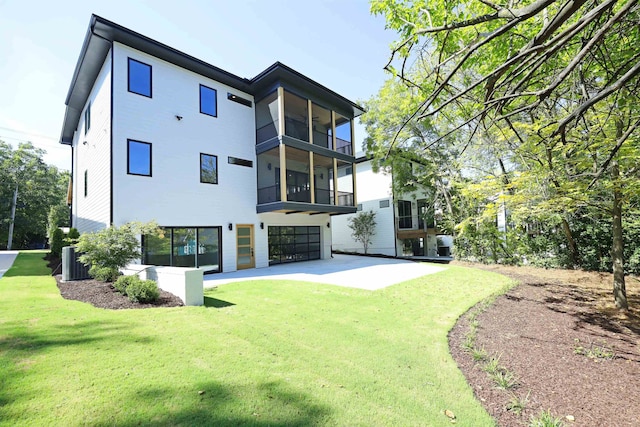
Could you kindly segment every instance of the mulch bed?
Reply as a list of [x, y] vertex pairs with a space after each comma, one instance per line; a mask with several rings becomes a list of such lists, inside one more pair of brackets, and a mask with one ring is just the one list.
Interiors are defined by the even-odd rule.
[[109, 283], [102, 282], [92, 279], [63, 282], [61, 274], [56, 274], [60, 264], [60, 259], [47, 256], [48, 266], [51, 268], [63, 298], [85, 302], [99, 308], [110, 309], [137, 309], [163, 307], [175, 307], [184, 306], [182, 300], [174, 294], [161, 290], [159, 299], [155, 302], [151, 303], [140, 303], [130, 301], [128, 297], [119, 292]]
[[[479, 400], [500, 426], [514, 426], [529, 425], [530, 418], [548, 410], [568, 426], [640, 426], [640, 302], [638, 280], [633, 278], [626, 280], [631, 310], [627, 313], [614, 309], [611, 289], [612, 279], [610, 274], [474, 265], [467, 266], [489, 269], [516, 279], [520, 284], [501, 297], [476, 317], [478, 322], [476, 348], [483, 349], [491, 356], [499, 356], [500, 365], [517, 376], [517, 386], [509, 390], [499, 390], [489, 376], [462, 346], [470, 327], [469, 316], [473, 309], [460, 319], [448, 336], [452, 354]], [[520, 415], [507, 409], [514, 396], [522, 400], [527, 399], [526, 406]]]

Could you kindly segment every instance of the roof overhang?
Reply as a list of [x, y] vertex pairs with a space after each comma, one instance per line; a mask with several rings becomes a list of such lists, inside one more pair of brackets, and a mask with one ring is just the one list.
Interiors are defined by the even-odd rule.
[[288, 83], [300, 88], [318, 98], [329, 102], [355, 118], [365, 112], [363, 108], [285, 65], [277, 62], [251, 80], [240, 77], [117, 24], [96, 15], [92, 15], [66, 100], [66, 109], [60, 143], [70, 145], [82, 112], [97, 77], [114, 42], [118, 42], [166, 61], [249, 94], [255, 95], [280, 82]]
[[299, 213], [313, 215], [322, 214], [337, 215], [353, 213], [357, 211], [356, 207], [319, 204], [315, 203], [293, 202], [273, 202], [271, 203], [261, 204], [257, 205], [257, 213], [275, 212], [289, 214], [294, 214]]

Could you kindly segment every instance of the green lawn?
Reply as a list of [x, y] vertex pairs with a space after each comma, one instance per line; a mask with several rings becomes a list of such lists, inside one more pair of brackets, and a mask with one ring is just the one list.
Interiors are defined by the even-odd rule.
[[0, 281], [0, 425], [90, 425], [94, 426], [175, 425], [212, 425], [303, 426], [311, 425], [366, 426], [451, 426], [450, 420], [441, 413], [447, 408], [456, 414], [459, 426], [493, 426], [493, 421], [477, 401], [448, 352], [447, 333], [459, 315], [483, 298], [502, 289], [509, 279], [488, 272], [451, 267], [441, 272], [375, 292], [318, 284], [284, 281], [258, 281], [228, 284], [205, 293], [207, 307], [109, 311], [61, 298], [53, 278], [49, 277], [41, 253], [21, 253], [13, 267]]

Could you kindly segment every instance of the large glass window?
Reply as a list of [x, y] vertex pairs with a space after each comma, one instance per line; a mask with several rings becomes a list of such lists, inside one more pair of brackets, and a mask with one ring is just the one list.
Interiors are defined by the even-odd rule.
[[143, 264], [154, 265], [203, 268], [207, 272], [221, 272], [221, 227], [163, 227], [160, 235], [147, 235], [143, 237]]
[[128, 160], [127, 174], [149, 176], [152, 176], [151, 157], [151, 144], [149, 143], [131, 140], [128, 140], [127, 156]]
[[284, 263], [320, 259], [320, 226], [268, 226], [269, 261], [269, 265]]
[[309, 142], [308, 107], [308, 101], [305, 99], [284, 90], [284, 100], [285, 132], [286, 135], [303, 141]]
[[[310, 194], [309, 161], [309, 153], [305, 151], [286, 146], [286, 175], [287, 201], [305, 202], [310, 203], [311, 199]], [[279, 175], [279, 167], [276, 173], [276, 183], [278, 186], [280, 182]]]
[[280, 160], [278, 147], [258, 155], [257, 165], [258, 179], [258, 203], [261, 204], [280, 201], [280, 191], [279, 164]]
[[134, 93], [148, 97], [152, 97], [152, 67], [149, 65], [128, 57], [128, 91]]
[[256, 121], [256, 143], [258, 144], [278, 136], [278, 125], [279, 121], [278, 106], [278, 99], [277, 92], [273, 92], [256, 103], [255, 107]]
[[217, 161], [217, 156], [208, 154], [200, 153], [200, 182], [203, 183], [218, 184]]
[[201, 113], [215, 117], [217, 117], [217, 92], [216, 90], [200, 84], [200, 111]]
[[312, 105], [312, 118], [313, 122], [312, 131], [313, 144], [326, 148], [333, 149], [332, 134], [331, 115], [331, 111], [314, 103]]
[[402, 229], [412, 228], [412, 222], [411, 201], [398, 200], [398, 212], [399, 228]]
[[336, 141], [336, 151], [346, 154], [351, 155], [353, 154], [352, 150], [351, 125], [351, 121], [347, 118], [336, 113], [335, 123]]
[[315, 203], [334, 205], [334, 194], [333, 187], [334, 189], [333, 174], [333, 159], [314, 153], [313, 164], [314, 162], [314, 179], [315, 199]]

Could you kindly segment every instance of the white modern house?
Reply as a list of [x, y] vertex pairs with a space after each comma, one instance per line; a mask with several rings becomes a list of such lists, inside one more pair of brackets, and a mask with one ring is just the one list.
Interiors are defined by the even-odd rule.
[[[393, 170], [389, 168], [381, 168], [374, 173], [371, 160], [361, 155], [356, 161], [356, 167], [339, 171], [339, 186], [342, 179], [349, 181], [354, 169], [358, 186], [357, 190], [358, 198], [357, 211], [372, 211], [376, 213], [376, 226], [375, 233], [367, 253], [403, 257], [450, 257], [453, 245], [453, 237], [446, 235], [442, 235], [437, 227], [436, 209], [425, 192], [418, 190], [407, 192], [401, 195], [393, 193]], [[337, 251], [363, 253], [362, 243], [354, 241], [352, 231], [347, 224], [354, 214], [332, 217], [333, 250]], [[419, 168], [419, 164], [411, 162], [411, 167]]]
[[337, 180], [338, 171], [355, 164], [353, 119], [364, 112], [360, 106], [279, 62], [250, 79], [240, 77], [93, 14], [67, 96], [61, 143], [72, 147], [72, 186], [70, 190], [72, 225], [82, 233], [132, 221], [155, 221], [164, 228], [164, 236], [142, 236], [143, 264], [194, 267], [210, 272], [232, 271], [287, 262], [330, 258], [332, 245], [331, 216], [356, 212], [355, 179]]

